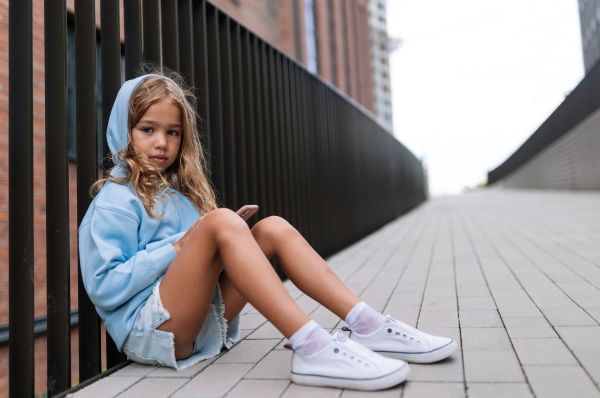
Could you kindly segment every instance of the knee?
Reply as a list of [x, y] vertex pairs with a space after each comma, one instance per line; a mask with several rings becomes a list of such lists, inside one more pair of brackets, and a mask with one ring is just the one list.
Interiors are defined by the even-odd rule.
[[286, 220], [280, 217], [276, 216], [272, 216], [264, 219], [258, 222], [252, 229], [252, 233], [254, 237], [258, 240], [268, 238], [266, 239], [279, 238], [284, 238], [296, 232], [295, 228], [290, 225]]
[[235, 237], [238, 233], [248, 232], [248, 227], [244, 220], [232, 210], [224, 208], [220, 208], [212, 211], [205, 216], [206, 218], [205, 222], [209, 224], [217, 239], [225, 239]]

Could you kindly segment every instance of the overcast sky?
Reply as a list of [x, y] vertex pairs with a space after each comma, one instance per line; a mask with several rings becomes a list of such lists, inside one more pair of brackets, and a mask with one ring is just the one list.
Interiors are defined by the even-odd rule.
[[432, 196], [460, 193], [464, 188], [486, 181], [488, 171], [498, 166], [520, 146], [552, 112], [584, 76], [577, 0], [387, 0], [389, 36], [402, 39], [402, 45], [390, 55], [390, 60], [394, 129], [396, 137], [420, 158], [424, 159], [428, 171], [430, 192]]

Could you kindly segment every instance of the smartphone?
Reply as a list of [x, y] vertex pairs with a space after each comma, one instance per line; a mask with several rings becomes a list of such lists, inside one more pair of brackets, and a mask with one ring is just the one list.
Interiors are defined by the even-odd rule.
[[258, 211], [258, 206], [256, 205], [244, 205], [243, 207], [239, 209], [236, 213], [237, 214], [245, 220], [249, 219], [252, 215]]

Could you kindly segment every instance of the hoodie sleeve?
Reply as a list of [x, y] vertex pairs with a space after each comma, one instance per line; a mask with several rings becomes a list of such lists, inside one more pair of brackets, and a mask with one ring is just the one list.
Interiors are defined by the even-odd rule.
[[[138, 232], [141, 222], [133, 215], [128, 215], [114, 210], [96, 207], [89, 223], [80, 230], [80, 259], [82, 276], [86, 290], [91, 300], [98, 308], [110, 311], [114, 310], [128, 301], [139, 292], [152, 284], [165, 273], [171, 263], [175, 258], [177, 253], [170, 242], [163, 245], [153, 245], [142, 250], [138, 250]], [[169, 241], [176, 241], [179, 237], [172, 237]]]

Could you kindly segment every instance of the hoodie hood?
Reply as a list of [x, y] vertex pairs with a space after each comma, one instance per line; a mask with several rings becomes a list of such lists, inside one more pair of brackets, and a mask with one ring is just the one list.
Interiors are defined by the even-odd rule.
[[147, 74], [125, 82], [121, 87], [118, 93], [112, 108], [107, 128], [107, 142], [110, 150], [113, 155], [113, 160], [117, 166], [118, 164], [114, 154], [119, 151], [127, 147], [128, 137], [128, 124], [129, 102], [132, 94], [145, 79], [151, 76], [156, 76], [170, 81], [179, 87], [173, 80], [165, 76], [153, 74]]

